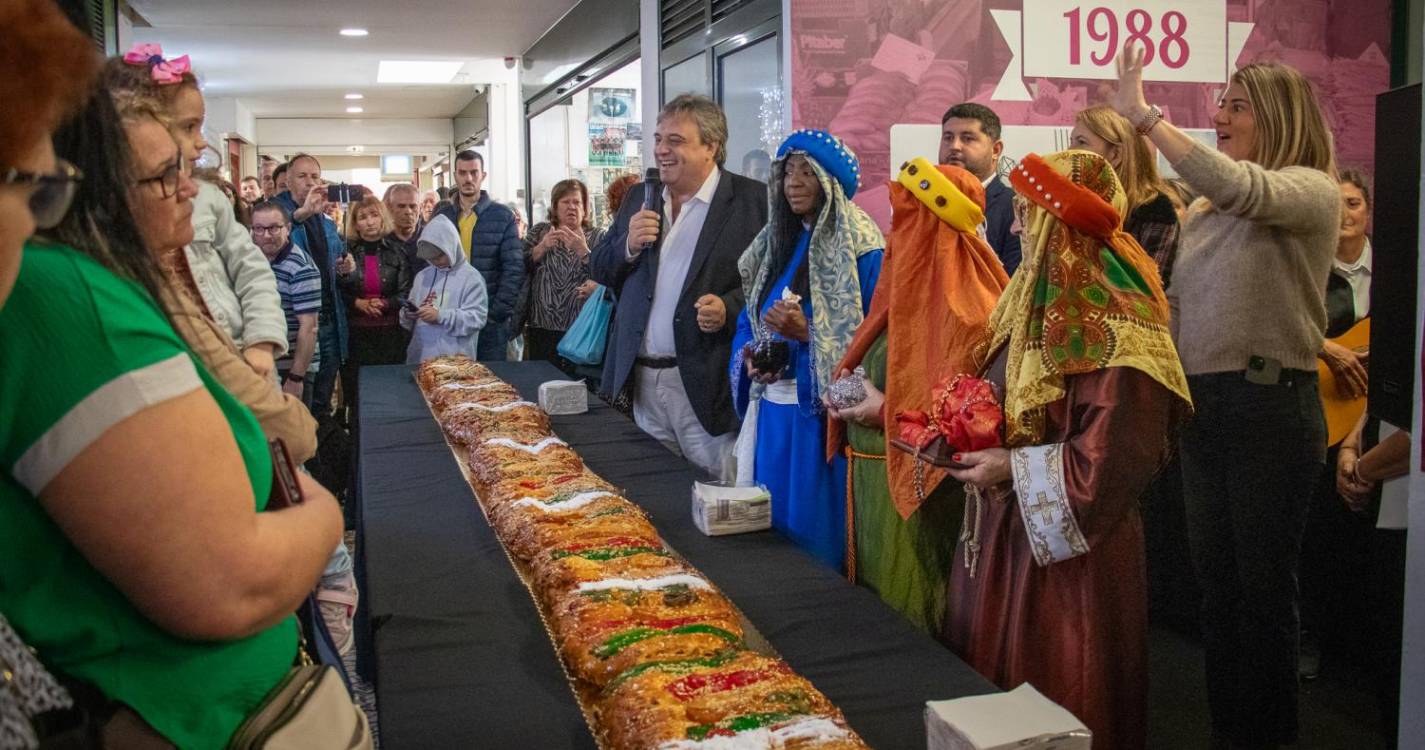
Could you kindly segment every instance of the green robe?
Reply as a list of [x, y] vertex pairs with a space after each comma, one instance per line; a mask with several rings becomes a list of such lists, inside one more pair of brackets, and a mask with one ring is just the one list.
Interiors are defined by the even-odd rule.
[[[908, 520], [901, 518], [890, 498], [884, 454], [886, 444], [884, 431], [847, 422], [847, 436], [853, 451], [878, 458], [853, 457], [851, 461], [857, 582], [877, 592], [881, 599], [925, 632], [937, 636], [944, 615], [946, 584], [961, 526], [964, 506], [964, 486], [952, 479], [945, 479]], [[884, 332], [871, 346], [861, 364], [870, 383], [884, 390], [887, 345]]]

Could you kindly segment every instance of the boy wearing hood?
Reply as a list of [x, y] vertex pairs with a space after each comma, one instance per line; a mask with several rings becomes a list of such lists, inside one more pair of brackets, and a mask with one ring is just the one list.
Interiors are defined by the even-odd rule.
[[434, 357], [452, 354], [464, 354], [476, 359], [479, 334], [487, 320], [488, 300], [484, 278], [465, 259], [459, 232], [447, 217], [437, 215], [422, 231], [417, 247], [417, 256], [431, 264], [416, 275], [406, 304], [400, 312], [400, 323], [412, 332], [407, 358], [407, 364], [416, 364]]

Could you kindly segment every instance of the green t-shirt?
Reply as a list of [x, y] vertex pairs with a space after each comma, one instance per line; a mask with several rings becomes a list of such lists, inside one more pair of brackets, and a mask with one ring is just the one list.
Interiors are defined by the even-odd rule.
[[[43, 510], [36, 496], [76, 456], [112, 426], [147, 407], [206, 387], [225, 415], [244, 460], [259, 510], [267, 505], [272, 467], [264, 438], [254, 417], [207, 374], [141, 287], [116, 276], [91, 259], [65, 246], [27, 243], [14, 292], [0, 311], [0, 546], [0, 609], [47, 666], [83, 679], [132, 708], [180, 748], [222, 748], [236, 727], [288, 670], [296, 654], [297, 637], [294, 617], [249, 638], [228, 642], [193, 642], [171, 636], [146, 618], [80, 554]], [[143, 493], [142, 477], [113, 477]]]

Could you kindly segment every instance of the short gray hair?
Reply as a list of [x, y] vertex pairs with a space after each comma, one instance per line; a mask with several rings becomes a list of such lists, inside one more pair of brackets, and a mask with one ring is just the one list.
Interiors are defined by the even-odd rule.
[[691, 119], [697, 127], [701, 141], [706, 144], [716, 144], [715, 161], [719, 168], [725, 164], [727, 154], [728, 128], [725, 114], [720, 106], [710, 98], [704, 96], [691, 94], [682, 94], [665, 104], [657, 119], [661, 123], [664, 119], [675, 116], [685, 116]]
[[403, 192], [409, 192], [419, 201], [421, 196], [420, 191], [411, 183], [402, 182], [393, 184], [387, 189], [383, 197], [383, 201], [390, 202], [395, 194]]

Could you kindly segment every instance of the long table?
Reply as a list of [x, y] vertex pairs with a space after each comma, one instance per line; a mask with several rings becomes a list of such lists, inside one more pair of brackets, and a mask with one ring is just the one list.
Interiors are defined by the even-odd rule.
[[[388, 750], [412, 748], [596, 748], [533, 603], [481, 513], [407, 366], [362, 368], [358, 409], [357, 525], [368, 643], [373, 647], [382, 744]], [[692, 523], [689, 497], [696, 472], [610, 407], [591, 397], [588, 414], [552, 418], [554, 431], [580, 453], [587, 465], [648, 511], [663, 538], [724, 591], [795, 670], [808, 678], [844, 711], [851, 725], [876, 749], [925, 748], [924, 701], [992, 692], [994, 687], [938, 643], [913, 628], [869, 590], [851, 584], [773, 531], [707, 538]], [[564, 375], [547, 363], [494, 363], [490, 369], [535, 401], [539, 384]]]

